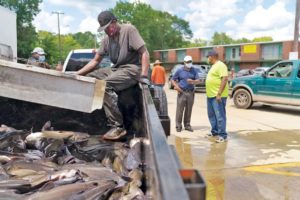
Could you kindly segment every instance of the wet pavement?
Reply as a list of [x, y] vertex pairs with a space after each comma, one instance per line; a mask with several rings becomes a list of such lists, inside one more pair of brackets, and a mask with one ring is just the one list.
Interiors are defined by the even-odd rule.
[[[204, 138], [210, 129], [209, 123], [206, 114], [206, 106], [204, 94], [197, 94], [195, 100], [192, 122], [195, 131], [192, 133], [185, 131], [178, 133], [175, 131], [175, 127], [172, 127], [172, 134], [168, 139], [170, 144], [175, 145], [180, 161], [184, 168], [191, 168], [198, 169], [204, 177], [207, 187], [207, 200], [214, 200], [224, 199], [233, 200], [251, 200], [255, 199], [262, 200], [266, 199], [275, 200], [293, 200], [300, 199], [300, 192], [299, 188], [300, 182], [300, 107], [265, 106], [259, 105], [250, 110], [240, 110], [235, 108], [229, 100], [227, 108], [229, 140], [225, 143], [219, 144], [215, 143], [214, 139]], [[174, 117], [176, 105], [175, 92], [166, 90], [169, 102], [170, 117], [174, 125]]]
[[[214, 140], [205, 138], [204, 135], [191, 137], [173, 136], [175, 146], [182, 164], [184, 168], [195, 168], [199, 170], [205, 178], [207, 186], [207, 199], [250, 199], [300, 199], [300, 190], [297, 188], [300, 183], [300, 145], [298, 141], [300, 141], [300, 134], [293, 131], [283, 131], [281, 132], [259, 132], [242, 135], [237, 133], [231, 136], [230, 140], [226, 143], [220, 144], [215, 143]], [[273, 139], [276, 133], [276, 140]]]

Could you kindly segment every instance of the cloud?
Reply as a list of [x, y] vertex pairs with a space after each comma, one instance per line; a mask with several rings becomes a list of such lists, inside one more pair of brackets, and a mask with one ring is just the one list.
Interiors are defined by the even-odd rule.
[[[251, 39], [255, 37], [266, 36], [271, 36], [276, 40], [291, 39], [293, 34], [294, 14], [294, 10], [290, 11], [291, 4], [291, 0], [250, 0], [246, 6], [245, 1], [239, 0], [225, 0], [221, 1], [217, 0], [177, 0], [175, 4], [174, 1], [168, 0], [163, 1], [159, 0], [139, 0], [141, 2], [150, 4], [154, 9], [170, 12], [171, 14], [176, 15], [188, 21], [193, 32], [194, 38], [211, 39], [212, 35], [215, 31], [224, 32], [236, 39], [244, 37]], [[45, 30], [57, 33], [57, 16], [51, 14], [52, 8], [64, 10], [65, 14], [61, 16], [61, 32], [65, 33], [83, 31], [81, 32], [90, 31], [95, 33], [98, 27], [97, 16], [100, 11], [115, 7], [117, 0], [77, 0], [76, 2], [73, 0], [48, 0], [42, 3], [41, 11], [34, 21], [34, 24], [38, 30]], [[137, 0], [126, 0], [130, 2], [134, 2]], [[270, 5], [267, 7], [263, 6]]]
[[[46, 12], [44, 8], [44, 4], [40, 4], [42, 5], [40, 6], [42, 11], [36, 16], [33, 22], [33, 23], [37, 30], [45, 30], [53, 33], [57, 33], [58, 32], [58, 28], [57, 15], [49, 12]], [[74, 19], [72, 16], [66, 15], [60, 15], [60, 30], [61, 34], [65, 34], [70, 32], [70, 23], [75, 20]]]
[[242, 24], [237, 31], [237, 35], [240, 37], [247, 37], [251, 39], [255, 37], [266, 36], [272, 36], [276, 40], [291, 39], [293, 34], [294, 14], [288, 11], [287, 12], [285, 1], [279, 0], [268, 8], [265, 8], [260, 5], [253, 10], [247, 13]]
[[94, 17], [89, 16], [84, 19], [83, 19], [79, 25], [79, 30], [80, 32], [84, 32], [89, 31], [93, 33], [96, 33], [99, 26], [98, 22], [97, 21]]
[[91, 15], [91, 13], [98, 13], [103, 10], [106, 10], [113, 7], [115, 4], [116, 0], [115, 1], [107, 0], [100, 0], [102, 1], [96, 0], [76, 0], [76, 2], [73, 0], [48, 0], [49, 3], [55, 5], [61, 6], [72, 7], [76, 8], [82, 12], [85, 16], [87, 16]]
[[[163, 0], [165, 1], [159, 0], [138, 0], [141, 2], [145, 3], [150, 4], [152, 8], [163, 11], [166, 11], [174, 15], [178, 15], [177, 16], [184, 12], [188, 11], [187, 6], [187, 0], [176, 0], [176, 4], [174, 1], [170, 0]], [[129, 2], [136, 2], [136, 0], [129, 0]]]
[[261, 6], [256, 7], [253, 11], [251, 11], [245, 16], [244, 25], [248, 27], [251, 30], [258, 31], [269, 30], [273, 28], [277, 28], [285, 26], [287, 23], [294, 19], [294, 15], [286, 10], [285, 8], [285, 4], [281, 2], [278, 2], [273, 5], [267, 9], [266, 9]]
[[217, 0], [209, 0], [211, 1], [203, 0], [191, 1], [188, 5], [190, 12], [185, 15], [185, 20], [189, 21], [192, 29], [194, 30], [194, 38], [203, 38], [207, 39], [212, 31], [214, 31], [216, 24], [227, 17], [233, 17], [239, 10], [237, 6], [238, 0], [225, 0], [221, 1]]
[[229, 28], [236, 28], [238, 26], [238, 22], [233, 18], [232, 18], [228, 20], [227, 20], [224, 25]]

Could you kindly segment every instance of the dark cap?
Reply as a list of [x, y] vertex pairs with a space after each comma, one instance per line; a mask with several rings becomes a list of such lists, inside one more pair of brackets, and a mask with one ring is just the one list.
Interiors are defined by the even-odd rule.
[[112, 12], [108, 11], [105, 11], [101, 12], [98, 16], [98, 21], [100, 25], [100, 27], [98, 29], [99, 32], [103, 31], [104, 29], [108, 27], [113, 20], [117, 20], [117, 19]]
[[206, 57], [213, 56], [218, 56], [218, 53], [214, 50], [210, 50], [212, 51], [209, 51]]

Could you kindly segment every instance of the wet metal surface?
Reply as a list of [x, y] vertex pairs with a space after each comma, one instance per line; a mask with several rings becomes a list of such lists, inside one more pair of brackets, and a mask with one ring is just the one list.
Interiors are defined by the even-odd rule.
[[281, 130], [283, 131], [255, 132], [244, 134], [232, 133], [228, 143], [219, 144], [215, 143], [213, 139], [206, 139], [203, 134], [199, 135], [193, 134], [175, 134], [172, 139], [175, 145], [180, 159], [185, 168], [194, 168], [199, 169], [206, 181], [207, 185], [207, 199], [211, 200], [218, 199], [240, 200], [265, 199], [300, 199], [300, 191], [298, 187], [300, 184], [300, 130]]

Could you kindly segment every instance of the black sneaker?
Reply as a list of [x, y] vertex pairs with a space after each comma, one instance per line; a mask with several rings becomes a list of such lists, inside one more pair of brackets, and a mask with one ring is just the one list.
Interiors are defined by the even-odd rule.
[[103, 139], [108, 140], [119, 140], [119, 139], [127, 134], [127, 131], [123, 128], [118, 127], [115, 127], [111, 128], [104, 136], [103, 134]]
[[188, 126], [190, 127], [185, 127], [185, 130], [192, 132], [193, 132], [193, 131], [192, 127]]
[[178, 132], [181, 132], [182, 130], [182, 128], [176, 128], [177, 133]]

